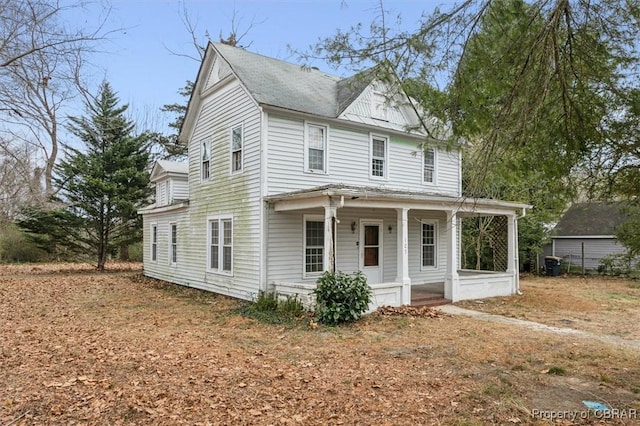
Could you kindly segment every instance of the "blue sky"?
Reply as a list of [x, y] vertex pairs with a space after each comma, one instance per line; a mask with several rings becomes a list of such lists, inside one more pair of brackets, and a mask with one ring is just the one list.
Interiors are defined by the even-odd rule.
[[[194, 80], [199, 66], [198, 62], [172, 54], [169, 50], [192, 55], [195, 53], [190, 36], [181, 19], [186, 8], [200, 41], [205, 41], [205, 31], [216, 41], [221, 33], [228, 36], [234, 11], [240, 32], [253, 25], [242, 40], [242, 44], [249, 44], [248, 50], [297, 63], [287, 46], [302, 50], [306, 49], [320, 38], [330, 36], [338, 29], [346, 30], [359, 22], [368, 25], [378, 13], [379, 2], [375, 0], [191, 0], [178, 1], [158, 0], [110, 0], [111, 9], [105, 29], [123, 28], [109, 36], [109, 41], [102, 43], [100, 54], [94, 54], [91, 60], [94, 66], [93, 76], [96, 82], [106, 78], [118, 93], [122, 102], [128, 103], [137, 114], [154, 114], [162, 105], [183, 100], [175, 93], [188, 80]], [[404, 28], [415, 28], [422, 13], [431, 11], [436, 6], [444, 4], [443, 9], [454, 2], [443, 0], [386, 0], [383, 5], [394, 15], [401, 14]], [[90, 25], [98, 20], [99, 5], [93, 4], [84, 18]], [[327, 72], [340, 73], [319, 62], [312, 64]]]

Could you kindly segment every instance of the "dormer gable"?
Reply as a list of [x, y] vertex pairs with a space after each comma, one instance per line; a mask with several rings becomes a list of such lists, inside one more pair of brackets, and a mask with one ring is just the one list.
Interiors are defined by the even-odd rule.
[[418, 134], [426, 134], [420, 125], [421, 123], [414, 106], [399, 86], [399, 83], [388, 83], [373, 79], [360, 90], [356, 88], [357, 96], [347, 105], [343, 105], [343, 110], [340, 114], [339, 118], [399, 131], [408, 131]]
[[205, 84], [203, 86], [202, 91], [205, 92], [212, 88], [216, 86], [216, 84], [232, 76], [232, 71], [228, 63], [224, 60], [218, 55], [215, 55], [211, 66], [207, 75]]
[[155, 206], [158, 207], [170, 205], [179, 202], [184, 201], [188, 199], [188, 163], [163, 160], [158, 160], [154, 165], [151, 172], [150, 181], [155, 184], [156, 192], [156, 201]]

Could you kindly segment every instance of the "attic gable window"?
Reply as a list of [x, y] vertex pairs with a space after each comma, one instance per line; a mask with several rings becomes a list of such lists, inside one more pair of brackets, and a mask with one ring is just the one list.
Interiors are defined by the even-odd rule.
[[380, 92], [374, 91], [372, 94], [372, 116], [377, 119], [384, 120], [388, 120], [388, 104], [384, 94]]
[[387, 179], [387, 156], [388, 152], [387, 145], [388, 140], [386, 137], [372, 136], [371, 141], [370, 155], [371, 159], [371, 166], [370, 175], [372, 178], [383, 179]]
[[435, 183], [435, 149], [433, 148], [427, 148], [423, 150], [423, 183]]
[[233, 128], [231, 132], [231, 169], [232, 173], [242, 171], [243, 165], [243, 127], [244, 126], [240, 125]]
[[305, 170], [312, 172], [327, 172], [326, 164], [327, 142], [327, 127], [313, 124], [306, 124], [306, 135], [305, 139], [306, 143], [306, 165]]
[[204, 141], [206, 142], [202, 142], [201, 149], [201, 177], [203, 181], [210, 179], [210, 149], [209, 142]]

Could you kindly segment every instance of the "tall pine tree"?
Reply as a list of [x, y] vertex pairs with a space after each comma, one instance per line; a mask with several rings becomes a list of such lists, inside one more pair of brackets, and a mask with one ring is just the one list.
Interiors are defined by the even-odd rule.
[[70, 239], [78, 246], [83, 247], [95, 256], [98, 270], [103, 270], [109, 255], [115, 252], [118, 245], [123, 247], [140, 238], [140, 223], [136, 212], [147, 200], [150, 192], [147, 169], [149, 156], [147, 135], [134, 135], [134, 124], [124, 116], [129, 105], [119, 105], [119, 100], [109, 84], [105, 82], [101, 85], [99, 95], [91, 102], [86, 104], [86, 117], [70, 117], [69, 130], [84, 144], [84, 150], [65, 145], [65, 157], [57, 166], [55, 182], [61, 188], [60, 197], [75, 225], [68, 230]]

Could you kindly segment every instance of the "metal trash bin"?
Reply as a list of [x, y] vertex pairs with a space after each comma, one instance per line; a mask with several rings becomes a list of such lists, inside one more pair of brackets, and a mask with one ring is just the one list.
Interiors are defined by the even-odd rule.
[[545, 256], [545, 268], [547, 276], [560, 276], [561, 268], [561, 262], [562, 258], [554, 256]]

